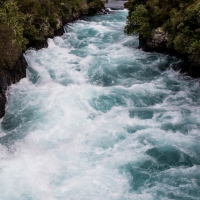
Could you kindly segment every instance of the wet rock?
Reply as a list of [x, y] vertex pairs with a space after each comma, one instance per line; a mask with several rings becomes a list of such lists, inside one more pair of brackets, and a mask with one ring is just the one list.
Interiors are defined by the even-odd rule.
[[139, 47], [146, 51], [149, 51], [164, 52], [168, 53], [166, 52], [172, 51], [172, 49], [170, 49], [167, 47], [168, 37], [168, 33], [164, 31], [162, 27], [158, 27], [158, 28], [154, 30], [152, 34], [152, 38], [150, 39], [145, 39], [139, 38], [139, 43], [140, 41]]
[[107, 7], [106, 9], [102, 9], [102, 10], [97, 12], [97, 14], [109, 14], [110, 12], [110, 11]]

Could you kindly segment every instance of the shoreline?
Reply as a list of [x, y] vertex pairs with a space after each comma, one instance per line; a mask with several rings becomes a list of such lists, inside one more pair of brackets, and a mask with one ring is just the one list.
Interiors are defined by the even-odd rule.
[[199, 78], [200, 76], [200, 67], [194, 62], [189, 60], [187, 54], [185, 55], [178, 53], [175, 49], [166, 47], [166, 44], [162, 45], [162, 44], [155, 45], [153, 41], [152, 43], [153, 40], [151, 40], [141, 39], [139, 36], [139, 44], [138, 48], [141, 49], [146, 52], [153, 52], [165, 54], [172, 56], [174, 56], [179, 59], [182, 60], [172, 68], [176, 71], [178, 71], [182, 74], [184, 74], [189, 76], [193, 78]]

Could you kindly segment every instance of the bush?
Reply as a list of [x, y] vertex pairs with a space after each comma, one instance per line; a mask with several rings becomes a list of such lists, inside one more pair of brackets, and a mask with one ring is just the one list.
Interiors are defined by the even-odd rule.
[[13, 38], [19, 45], [21, 50], [25, 50], [26, 46], [26, 45], [28, 42], [28, 40], [27, 39], [23, 37], [23, 31], [24, 31], [23, 27], [26, 17], [19, 9], [16, 2], [12, 1], [5, 1], [2, 5], [0, 9], [0, 23], [12, 27], [13, 31], [14, 31]]

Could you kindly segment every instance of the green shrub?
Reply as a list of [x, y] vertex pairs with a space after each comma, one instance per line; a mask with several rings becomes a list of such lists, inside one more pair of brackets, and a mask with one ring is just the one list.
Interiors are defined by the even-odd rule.
[[7, 25], [13, 28], [14, 33], [13, 38], [19, 45], [21, 49], [21, 50], [25, 50], [26, 46], [26, 45], [28, 42], [28, 40], [27, 39], [23, 37], [23, 33], [24, 29], [23, 27], [26, 17], [19, 9], [16, 2], [14, 1], [5, 1], [2, 5], [0, 9], [0, 23]]

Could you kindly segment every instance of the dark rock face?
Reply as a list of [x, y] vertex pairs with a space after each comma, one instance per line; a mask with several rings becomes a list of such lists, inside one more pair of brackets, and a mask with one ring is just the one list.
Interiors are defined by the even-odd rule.
[[25, 59], [23, 55], [21, 55], [9, 69], [5, 69], [0, 72], [0, 118], [4, 116], [5, 112], [5, 108], [6, 102], [7, 102], [5, 93], [9, 85], [14, 84], [12, 83], [17, 83], [18, 81], [26, 76], [26, 70], [27, 64]]
[[27, 49], [30, 48], [36, 48], [34, 49], [38, 50], [42, 48], [47, 48], [48, 47], [47, 38], [43, 39], [45, 40], [38, 40], [29, 42], [28, 46], [27, 44]]
[[167, 47], [168, 37], [168, 33], [164, 32], [164, 30], [160, 27], [156, 29], [155, 29], [152, 34], [152, 38], [150, 39], [144, 39], [140, 37], [139, 38], [139, 48], [141, 48], [145, 51], [149, 51], [151, 52], [153, 51], [163, 53], [167, 53], [171, 54], [176, 52], [173, 52], [173, 49]]
[[186, 55], [184, 56], [179, 56], [182, 60], [183, 61], [179, 63], [173, 67], [174, 70], [179, 71], [182, 73], [185, 73], [190, 76], [194, 78], [199, 78], [200, 76], [200, 69], [199, 64], [193, 61], [189, 61], [188, 58], [188, 56]]

